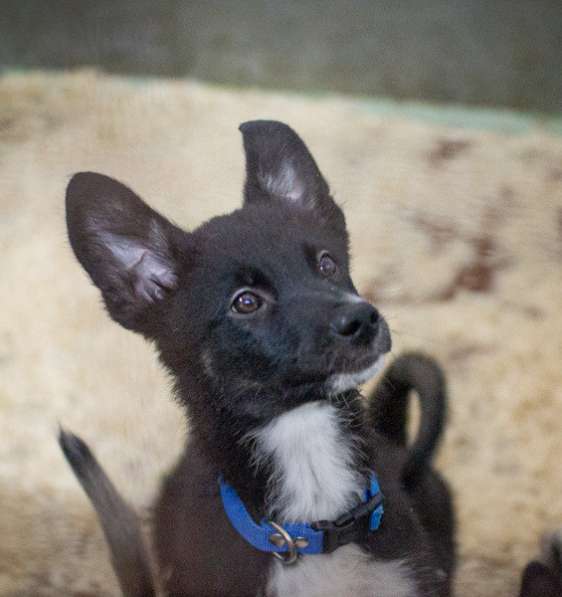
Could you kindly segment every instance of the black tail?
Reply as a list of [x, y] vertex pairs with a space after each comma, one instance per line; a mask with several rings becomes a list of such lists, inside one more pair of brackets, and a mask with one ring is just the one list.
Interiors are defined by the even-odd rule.
[[417, 436], [409, 449], [409, 454], [403, 470], [403, 482], [408, 487], [412, 487], [431, 461], [442, 432], [445, 422], [447, 402], [445, 381], [440, 366], [431, 358], [418, 353], [407, 353], [397, 358], [389, 367], [370, 398], [370, 412], [372, 423], [377, 431], [399, 445], [407, 446], [407, 433], [406, 428], [409, 393], [414, 390], [419, 396], [421, 409], [420, 427]]
[[543, 538], [542, 547], [542, 553], [539, 560], [531, 561], [526, 567], [522, 576], [520, 590], [520, 597], [562, 597], [562, 527], [559, 530]]
[[59, 435], [59, 443], [65, 456], [73, 471], [93, 505], [104, 532], [111, 554], [112, 565], [119, 581], [122, 592], [125, 597], [154, 597], [155, 591], [147, 553], [141, 532], [138, 517], [126, 503], [105, 473], [84, 441], [71, 433], [66, 432], [61, 428]]

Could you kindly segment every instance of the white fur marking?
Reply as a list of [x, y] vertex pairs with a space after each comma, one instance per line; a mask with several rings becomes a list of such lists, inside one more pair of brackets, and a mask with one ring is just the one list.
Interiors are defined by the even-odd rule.
[[335, 395], [356, 387], [364, 383], [381, 371], [384, 365], [384, 355], [380, 355], [373, 365], [361, 371], [353, 373], [336, 374], [330, 377], [327, 382], [330, 392]]
[[361, 296], [351, 293], [345, 292], [344, 297], [349, 301], [347, 302], [356, 303], [368, 303]]
[[362, 551], [357, 545], [350, 545], [340, 548], [331, 554], [323, 555], [307, 556], [291, 567], [276, 562], [266, 590], [267, 597], [416, 597], [417, 593], [414, 583], [409, 575], [407, 562], [403, 560], [377, 561]]
[[[271, 457], [275, 472], [270, 494], [272, 499], [269, 510], [276, 512], [278, 521], [307, 521], [323, 519], [334, 519], [352, 507], [361, 497], [365, 481], [351, 469], [353, 450], [359, 449], [340, 428], [336, 408], [328, 403], [315, 402], [301, 406], [279, 417], [253, 435], [257, 442], [257, 462]], [[291, 567], [275, 562], [267, 586], [266, 597], [416, 597], [415, 583], [409, 578], [407, 562], [400, 560], [385, 562], [377, 561], [354, 544], [337, 549], [334, 553], [305, 556]]]
[[270, 493], [271, 500], [269, 511], [276, 513], [279, 521], [304, 521], [336, 518], [359, 501], [362, 496], [364, 481], [360, 475], [351, 469], [354, 447], [350, 438], [344, 436], [339, 426], [336, 408], [328, 403], [313, 402], [294, 409], [278, 417], [252, 435], [257, 441], [257, 462], [267, 457], [272, 459], [274, 471]]

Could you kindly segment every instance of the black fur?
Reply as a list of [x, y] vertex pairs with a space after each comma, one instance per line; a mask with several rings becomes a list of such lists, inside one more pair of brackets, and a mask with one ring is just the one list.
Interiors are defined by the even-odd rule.
[[421, 415], [420, 431], [414, 443], [409, 450], [409, 456], [402, 472], [404, 486], [409, 487], [415, 486], [431, 461], [441, 435], [446, 416], [446, 392], [445, 381], [441, 370], [431, 358], [418, 354], [405, 354], [394, 361], [387, 371], [384, 380], [377, 387], [371, 398], [370, 405], [371, 420], [375, 430], [400, 446], [407, 446], [406, 425], [409, 393], [414, 390], [420, 395]]
[[110, 550], [112, 563], [125, 597], [151, 597], [155, 595], [154, 586], [147, 553], [136, 514], [125, 502], [100, 466], [88, 447], [79, 437], [65, 431], [61, 428], [59, 434], [59, 443], [64, 454], [72, 469], [95, 508]]
[[[184, 405], [192, 427], [183, 457], [165, 481], [155, 511], [154, 539], [162, 579], [169, 596], [262, 596], [273, 558], [250, 547], [231, 527], [223, 511], [216, 483], [219, 473], [236, 488], [256, 519], [265, 516], [271, 464], [255, 467], [252, 443], [244, 440], [247, 434], [293, 408], [310, 401], [331, 401], [341, 414], [341, 428], [360, 439], [364, 449], [356, 454], [354, 467], [365, 476], [370, 468], [376, 469], [386, 499], [384, 523], [364, 547], [378, 560], [407, 557], [419, 596], [449, 596], [454, 561], [453, 516], [448, 489], [429, 464], [443, 425], [445, 398], [442, 376], [432, 360], [413, 355], [398, 360], [383, 379], [368, 415], [355, 388], [333, 392], [334, 375], [364, 371], [391, 347], [387, 323], [373, 307], [358, 300], [349, 272], [348, 238], [343, 215], [305, 144], [287, 125], [271, 121], [254, 121], [241, 125], [247, 161], [244, 207], [226, 216], [214, 218], [188, 234], [150, 208], [126, 186], [98, 173], [79, 173], [69, 183], [66, 201], [69, 238], [77, 257], [101, 292], [111, 318], [155, 343], [164, 366], [174, 375], [176, 398]], [[80, 439], [62, 433], [60, 442], [77, 476], [95, 505], [113, 554], [114, 565], [126, 595], [151, 595], [150, 574], [137, 521]], [[404, 445], [406, 396], [411, 388], [419, 393], [422, 405], [421, 431], [411, 450]], [[236, 312], [237, 298], [248, 291], [259, 308], [253, 313]], [[121, 512], [125, 542], [114, 535], [108, 522]], [[139, 565], [135, 576], [121, 569], [133, 562]], [[320, 266], [328, 253], [330, 262], [325, 270]]]
[[543, 540], [543, 546], [540, 560], [531, 561], [526, 567], [522, 576], [520, 591], [520, 597], [562, 597], [562, 528], [558, 532], [547, 536]]

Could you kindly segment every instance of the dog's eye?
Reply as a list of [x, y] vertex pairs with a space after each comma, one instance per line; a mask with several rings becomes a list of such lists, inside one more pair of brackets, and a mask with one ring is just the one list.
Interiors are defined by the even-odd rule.
[[318, 263], [318, 267], [321, 274], [325, 277], [330, 277], [334, 275], [337, 270], [337, 266], [335, 262], [331, 256], [327, 253], [322, 253], [319, 259]]
[[261, 307], [263, 300], [255, 293], [248, 291], [243, 291], [235, 297], [232, 303], [232, 310], [240, 314], [250, 314], [256, 311]]

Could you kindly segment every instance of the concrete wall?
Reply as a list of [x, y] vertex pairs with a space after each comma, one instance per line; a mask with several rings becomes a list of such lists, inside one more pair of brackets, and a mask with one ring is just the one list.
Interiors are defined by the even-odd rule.
[[236, 85], [250, 85], [310, 91], [321, 90], [510, 107], [546, 111], [562, 111], [562, 0], [342, 0], [338, 1], [296, 0], [237, 1], [123, 0], [2, 0], [0, 7], [0, 64], [2, 68], [100, 66], [109, 71], [145, 75], [187, 76]]

